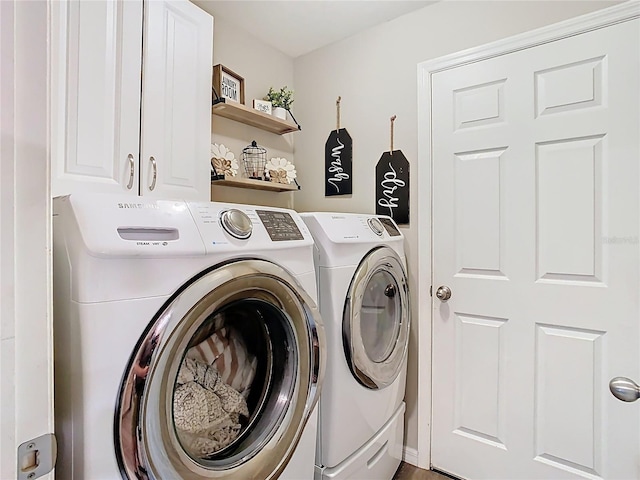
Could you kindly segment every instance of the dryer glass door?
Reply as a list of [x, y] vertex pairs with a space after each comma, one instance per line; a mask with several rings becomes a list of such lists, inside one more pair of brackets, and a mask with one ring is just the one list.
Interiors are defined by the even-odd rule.
[[346, 299], [343, 318], [343, 333], [345, 353], [352, 372], [356, 379], [365, 386], [372, 389], [384, 388], [393, 382], [402, 369], [408, 345], [409, 321], [409, 304], [406, 274], [399, 258], [393, 250], [387, 247], [382, 247], [371, 251], [361, 262], [354, 275]]
[[158, 314], [141, 340], [124, 377], [116, 420], [116, 437], [121, 469], [125, 478], [185, 479], [222, 478], [226, 479], [276, 478], [287, 465], [315, 403], [323, 373], [324, 337], [316, 306], [293, 277], [277, 265], [259, 260], [243, 260], [222, 265], [196, 279], [176, 294]]

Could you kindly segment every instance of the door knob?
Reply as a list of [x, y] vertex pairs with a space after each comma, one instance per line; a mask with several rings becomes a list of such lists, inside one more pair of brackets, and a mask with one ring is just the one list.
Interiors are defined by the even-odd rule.
[[628, 402], [632, 402], [640, 398], [640, 387], [631, 379], [624, 377], [616, 377], [611, 380], [609, 386], [611, 393], [617, 398], [622, 401]]
[[451, 290], [448, 286], [441, 286], [437, 289], [436, 293], [436, 297], [442, 301], [445, 302], [449, 299], [451, 298], [452, 291]]

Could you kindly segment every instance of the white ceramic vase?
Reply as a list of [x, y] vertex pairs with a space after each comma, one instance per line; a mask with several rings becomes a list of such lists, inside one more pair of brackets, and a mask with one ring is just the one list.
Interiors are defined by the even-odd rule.
[[272, 111], [272, 115], [273, 115], [283, 120], [286, 120], [287, 116], [287, 111], [285, 108], [281, 107], [273, 107]]

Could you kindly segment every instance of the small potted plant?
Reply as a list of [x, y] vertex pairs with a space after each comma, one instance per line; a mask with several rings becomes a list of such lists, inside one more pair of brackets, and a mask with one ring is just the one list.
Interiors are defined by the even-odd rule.
[[271, 102], [273, 107], [272, 114], [281, 119], [286, 119], [286, 112], [290, 110], [290, 107], [293, 102], [293, 90], [288, 90], [286, 85], [279, 90], [274, 90], [272, 86], [264, 99]]

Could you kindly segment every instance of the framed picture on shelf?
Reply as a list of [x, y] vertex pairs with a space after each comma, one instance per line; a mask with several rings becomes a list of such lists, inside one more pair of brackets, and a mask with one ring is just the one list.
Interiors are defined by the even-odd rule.
[[253, 107], [254, 109], [266, 114], [271, 114], [272, 112], [272, 103], [269, 101], [254, 99], [253, 102]]
[[221, 64], [218, 64], [213, 67], [213, 86], [219, 96], [224, 98], [228, 101], [244, 104], [244, 78], [234, 72]]

